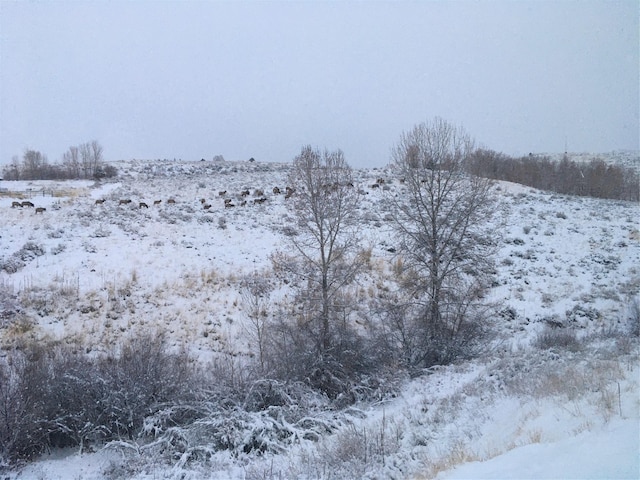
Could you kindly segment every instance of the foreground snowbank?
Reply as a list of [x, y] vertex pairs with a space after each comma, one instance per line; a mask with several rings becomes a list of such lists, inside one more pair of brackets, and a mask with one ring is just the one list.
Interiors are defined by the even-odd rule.
[[467, 463], [437, 476], [437, 480], [486, 479], [604, 479], [640, 479], [640, 454], [638, 417], [624, 419], [615, 419], [601, 429], [582, 433], [574, 437], [551, 443], [541, 443], [522, 446], [486, 461]]

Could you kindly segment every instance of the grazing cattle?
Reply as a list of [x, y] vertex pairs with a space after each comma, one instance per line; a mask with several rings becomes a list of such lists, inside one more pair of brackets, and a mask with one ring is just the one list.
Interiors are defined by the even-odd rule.
[[170, 204], [174, 204], [176, 203], [175, 199], [171, 198], [167, 200], [167, 203]]
[[13, 200], [11, 208], [12, 207], [13, 208], [18, 207], [22, 207], [22, 204], [20, 202], [14, 201]]
[[241, 202], [240, 205], [242, 207], [246, 206], [247, 203], [245, 199], [244, 201]]
[[370, 186], [371, 189], [379, 188], [380, 186], [380, 184], [376, 183], [371, 185]]
[[22, 207], [34, 207], [34, 204], [32, 202], [28, 201], [23, 201], [21, 204]]
[[378, 178], [376, 181], [377, 184], [381, 185], [385, 184], [385, 182], [384, 178]]
[[203, 206], [204, 209], [206, 210], [211, 208], [211, 204], [206, 204], [206, 202]]
[[257, 197], [263, 197], [264, 195], [264, 193], [262, 189], [258, 189], [254, 191], [254, 196]]
[[277, 186], [273, 188], [273, 194], [277, 195], [281, 193], [281, 190]]
[[260, 204], [264, 203], [267, 199], [268, 198], [263, 197], [261, 198], [254, 199], [254, 204]]
[[46, 210], [47, 209], [43, 207], [39, 207], [35, 209], [35, 214], [39, 214], [37, 213], [43, 214]]
[[225, 191], [219, 191], [218, 194], [220, 196], [225, 196], [227, 193], [226, 189]]
[[153, 204], [154, 206], [158, 205], [163, 201], [161, 200], [155, 200]]
[[140, 202], [139, 204], [139, 208], [149, 208], [147, 204], [144, 202]]
[[245, 197], [250, 195], [250, 191], [248, 190], [244, 190], [241, 192], [241, 196]]
[[104, 203], [106, 201], [103, 199], [99, 199], [95, 201], [95, 205], [100, 205]]
[[235, 207], [235, 204], [234, 204], [230, 202], [225, 202], [225, 205], [224, 203], [225, 208], [230, 208]]
[[131, 203], [132, 201], [129, 199], [122, 199], [119, 201], [119, 205], [126, 205]]

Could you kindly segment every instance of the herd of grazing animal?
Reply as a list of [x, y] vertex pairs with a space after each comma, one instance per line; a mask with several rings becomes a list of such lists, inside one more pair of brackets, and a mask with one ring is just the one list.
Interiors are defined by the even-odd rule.
[[35, 214], [43, 214], [46, 210], [46, 208], [42, 207], [36, 207], [32, 202], [28, 201], [24, 201], [20, 202], [16, 201], [13, 201], [11, 207], [14, 208], [33, 208], [35, 207]]
[[[255, 189], [253, 193], [254, 198], [250, 203], [256, 205], [262, 204], [268, 201], [263, 189]], [[218, 191], [218, 197], [223, 199], [225, 208], [232, 208], [236, 206], [231, 197], [230, 199], [227, 190]], [[272, 189], [274, 195], [284, 194], [284, 199], [288, 199], [295, 193], [295, 188], [287, 186], [284, 192], [277, 186]], [[246, 197], [251, 196], [251, 191], [248, 189], [241, 191], [236, 197], [238, 205], [242, 207], [248, 204]], [[203, 209], [209, 212], [213, 205], [204, 198], [200, 198], [199, 201]], [[132, 203], [132, 199], [120, 199], [117, 206], [125, 206]], [[138, 207], [140, 209], [144, 208], [148, 209], [150, 205], [145, 202], [139, 202]], [[94, 205], [101, 205], [105, 203], [106, 199], [96, 199]], [[165, 202], [170, 205], [176, 203], [175, 199], [170, 198]], [[153, 200], [153, 206], [157, 206], [161, 204], [163, 200]], [[20, 206], [18, 202], [14, 202], [14, 206]]]
[[[265, 195], [264, 190], [260, 189], [255, 189], [253, 193], [253, 197], [256, 197], [249, 203], [246, 198], [252, 195], [250, 189], [246, 189], [234, 196], [238, 201], [237, 205], [243, 207], [249, 204], [257, 205], [265, 203], [268, 199]], [[224, 206], [226, 208], [232, 208], [237, 206], [226, 190], [217, 192], [219, 197], [223, 198]], [[285, 199], [289, 198], [295, 193], [295, 188], [287, 186], [286, 189]], [[272, 189], [273, 195], [279, 195], [283, 193], [281, 189], [277, 186]], [[201, 199], [200, 201], [203, 205], [206, 210], [212, 206], [207, 203], [205, 199]]]
[[[35, 208], [35, 214], [44, 214], [47, 208], [41, 207], [36, 207], [31, 201], [12, 201], [11, 208]], [[253, 193], [254, 199], [249, 203], [256, 205], [265, 203], [268, 199], [265, 195], [263, 189], [255, 189]], [[283, 192], [278, 186], [272, 188], [273, 195], [279, 195], [284, 194], [284, 199], [288, 199], [295, 193], [295, 188], [287, 186]], [[251, 195], [250, 189], [246, 189], [236, 195], [237, 204], [242, 207], [248, 204], [246, 197]], [[232, 199], [228, 197], [227, 190], [217, 192], [218, 196], [224, 199], [224, 208], [232, 208], [236, 206]], [[200, 201], [204, 210], [208, 211], [212, 208], [212, 204], [207, 202], [206, 198], [201, 198]], [[117, 206], [126, 206], [131, 204], [132, 200], [127, 198], [118, 200]], [[150, 205], [145, 202], [141, 201], [137, 204], [139, 209], [148, 209]], [[94, 205], [97, 206], [105, 204], [106, 199], [102, 198], [95, 200]], [[175, 198], [170, 198], [165, 201], [169, 205], [176, 204]], [[163, 201], [159, 199], [153, 201], [153, 206], [159, 206]]]
[[[249, 189], [245, 189], [234, 195], [229, 194], [227, 190], [222, 190], [218, 191], [218, 197], [223, 199], [225, 208], [232, 208], [237, 206], [244, 207], [248, 205], [261, 205], [269, 200], [262, 189], [254, 189], [253, 195]], [[45, 207], [36, 207], [31, 201], [12, 201], [11, 208], [34, 208], [35, 214], [43, 214], [47, 211]], [[288, 186], [283, 190], [276, 185], [272, 190], [274, 196], [283, 195], [285, 200], [291, 198], [296, 192], [295, 188]], [[381, 189], [388, 182], [383, 178], [377, 178], [375, 183], [369, 185], [369, 189]], [[199, 200], [204, 211], [211, 212], [212, 202], [207, 201], [204, 197]], [[126, 206], [132, 203], [132, 199], [119, 199], [117, 205], [120, 206]], [[145, 202], [141, 201], [138, 204], [138, 209], [148, 209], [150, 205]], [[107, 200], [103, 198], [95, 200], [94, 206], [103, 205]], [[168, 198], [165, 203], [169, 205], [177, 204], [175, 198]], [[152, 205], [155, 207], [162, 204], [163, 200], [158, 199], [153, 201]], [[329, 191], [336, 187], [336, 185], [329, 185], [325, 187]], [[401, 178], [398, 183], [402, 184], [405, 183], [405, 178]], [[253, 200], [247, 200], [248, 196], [253, 196]], [[347, 185], [353, 187], [352, 182]], [[364, 191], [358, 190], [362, 193], [368, 193]]]
[[[24, 201], [20, 202], [16, 201], [13, 201], [11, 207], [12, 208], [34, 208], [35, 206], [32, 202], [28, 201]], [[38, 207], [36, 208], [35, 209], [35, 214], [39, 214], [37, 213], [43, 214], [46, 210], [46, 208], [42, 207]]]
[[[263, 189], [255, 189], [253, 193], [254, 199], [250, 202], [245, 198], [251, 196], [251, 192], [248, 188], [235, 195], [237, 201], [236, 204], [226, 190], [218, 191], [218, 197], [223, 199], [225, 208], [232, 208], [238, 205], [243, 207], [249, 204], [257, 205], [265, 203], [268, 199], [265, 195]], [[296, 189], [287, 185], [283, 191], [277, 186], [272, 188], [273, 195], [284, 195], [284, 199], [289, 199], [295, 194]], [[14, 208], [34, 208], [35, 206], [31, 201], [13, 201], [11, 207]], [[380, 188], [386, 183], [384, 178], [378, 178], [374, 184], [369, 185], [369, 188], [374, 189]], [[205, 198], [201, 198], [200, 202], [204, 210], [211, 211], [212, 205]], [[132, 199], [120, 199], [117, 206], [126, 206], [132, 203]], [[141, 201], [137, 204], [139, 209], [148, 209], [150, 205], [145, 202]], [[47, 208], [41, 207], [36, 207], [35, 213], [44, 214]], [[98, 206], [105, 203], [107, 199], [96, 199], [94, 205]], [[166, 199], [166, 204], [171, 205], [176, 204], [176, 200], [173, 198]], [[160, 199], [153, 201], [153, 206], [159, 206], [164, 201]], [[400, 179], [400, 184], [404, 183], [404, 179]], [[353, 187], [353, 184], [348, 185]]]
[[[132, 199], [120, 199], [118, 202], [118, 206], [124, 205], [128, 205], [132, 203]], [[145, 202], [139, 202], [138, 207], [139, 209], [145, 208], [149, 209], [149, 205]], [[105, 203], [106, 199], [97, 199], [93, 205], [101, 205]], [[161, 204], [163, 200], [153, 200], [153, 206], [157, 206]], [[170, 198], [167, 201], [168, 204], [172, 204], [175, 203], [175, 200]]]

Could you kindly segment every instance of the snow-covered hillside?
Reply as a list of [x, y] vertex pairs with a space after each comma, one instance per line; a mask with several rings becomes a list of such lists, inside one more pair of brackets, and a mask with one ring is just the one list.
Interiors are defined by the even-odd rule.
[[[190, 469], [147, 464], [135, 478], [363, 478], [601, 478], [638, 477], [639, 364], [637, 339], [624, 335], [640, 285], [640, 211], [639, 204], [556, 195], [502, 182], [496, 186], [502, 213], [496, 227], [498, 273], [488, 299], [501, 305], [495, 341], [483, 357], [469, 363], [439, 368], [407, 383], [398, 395], [379, 404], [358, 405], [342, 428], [316, 442], [301, 442], [284, 454], [239, 459], [221, 455], [214, 467]], [[75, 342], [89, 352], [109, 348], [123, 337], [156, 330], [167, 332], [175, 349], [186, 347], [205, 363], [221, 352], [249, 353], [240, 285], [243, 277], [269, 269], [273, 252], [289, 248], [285, 233], [293, 219], [286, 196], [288, 164], [217, 162], [128, 161], [115, 164], [121, 174], [112, 182], [0, 182], [0, 343], [4, 351], [18, 344], [22, 336]], [[386, 169], [356, 170], [356, 187], [361, 194], [362, 245], [371, 249], [372, 269], [355, 288], [374, 297], [396, 257], [390, 199], [404, 194], [404, 186]], [[55, 453], [9, 475], [16, 478], [126, 478], [113, 449], [80, 456], [75, 452]], [[534, 346], [542, 333], [551, 327], [574, 333], [580, 347], [561, 351]], [[284, 304], [291, 300], [288, 286], [280, 283], [274, 302]], [[11, 207], [23, 198], [47, 210], [38, 214], [30, 207]], [[371, 187], [382, 177], [383, 187]]]

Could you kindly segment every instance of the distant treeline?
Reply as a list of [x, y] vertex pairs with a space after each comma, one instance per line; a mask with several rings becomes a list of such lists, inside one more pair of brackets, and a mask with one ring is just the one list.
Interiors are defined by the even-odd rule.
[[20, 160], [19, 156], [14, 156], [10, 165], [4, 167], [2, 171], [2, 178], [6, 180], [54, 180], [77, 179], [91, 179], [117, 176], [117, 169], [110, 165], [105, 165], [103, 157], [103, 147], [96, 140], [71, 147], [63, 154], [61, 163], [49, 163], [46, 155], [37, 150], [27, 149]]
[[522, 184], [543, 190], [564, 194], [634, 201], [640, 201], [640, 184], [638, 172], [632, 168], [616, 165], [611, 165], [600, 159], [595, 158], [588, 162], [578, 162], [570, 160], [566, 155], [559, 161], [553, 161], [548, 157], [531, 156], [516, 158], [490, 150], [479, 149], [474, 152], [469, 165], [472, 174], [498, 180], [503, 180]]

